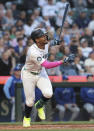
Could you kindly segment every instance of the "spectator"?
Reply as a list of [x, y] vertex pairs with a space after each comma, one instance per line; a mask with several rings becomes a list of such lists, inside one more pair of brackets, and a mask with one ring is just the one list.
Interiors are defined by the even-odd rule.
[[24, 26], [25, 35], [28, 36], [30, 36], [31, 33], [34, 28], [32, 28], [33, 20], [34, 19], [28, 18], [26, 24]]
[[16, 2], [12, 2], [11, 9], [12, 9], [13, 17], [16, 21], [17, 20], [19, 16], [20, 11], [17, 9], [17, 3]]
[[[61, 75], [61, 72], [59, 67], [54, 67], [56, 68], [47, 69], [47, 72], [49, 76], [57, 76]], [[51, 62], [55, 61], [55, 55], [51, 54], [50, 53], [49, 60]]]
[[38, 6], [42, 8], [49, 2], [46, 0], [38, 0]]
[[87, 1], [85, 0], [78, 0], [80, 1], [73, 0], [74, 6], [79, 12], [80, 10], [87, 7]]
[[78, 56], [76, 56], [74, 60], [74, 61], [73, 65], [76, 71], [77, 75], [83, 75], [84, 74], [84, 70], [81, 65], [80, 61], [80, 57]]
[[87, 28], [85, 28], [84, 31], [84, 33], [82, 37], [80, 38], [85, 38], [88, 42], [88, 46], [91, 47], [93, 46], [94, 42], [93, 37], [93, 33], [91, 29]]
[[70, 46], [70, 52], [74, 54], [77, 54], [78, 52], [79, 42], [77, 38], [76, 39], [76, 35], [72, 35], [71, 38], [71, 42], [69, 46]]
[[[82, 89], [81, 87], [80, 93], [81, 99], [82, 99], [84, 103], [83, 108], [88, 112], [90, 116], [89, 115], [90, 118], [88, 119], [92, 119], [92, 117], [94, 121], [94, 88], [90, 87], [83, 87]], [[94, 80], [93, 76], [94, 77], [92, 74], [88, 74], [87, 77], [87, 81], [89, 82], [93, 82]]]
[[26, 21], [26, 12], [25, 11], [21, 11], [19, 17], [19, 18], [25, 25]]
[[[56, 24], [59, 28], [62, 24], [62, 21], [64, 13], [66, 6], [67, 2], [68, 4], [67, 0], [62, 0], [57, 2], [56, 3], [56, 7], [58, 10], [57, 11], [57, 15]], [[68, 17], [68, 16], [67, 15], [67, 17]]]
[[73, 23], [71, 28], [69, 28], [69, 31], [68, 31], [71, 37], [75, 36], [77, 38], [78, 37], [79, 38], [83, 31], [82, 29], [79, 29], [77, 24], [75, 23]]
[[11, 45], [10, 40], [10, 32], [7, 30], [5, 30], [3, 34], [4, 45], [7, 50]]
[[93, 31], [94, 31], [94, 11], [91, 16], [91, 21], [89, 23], [88, 28]]
[[5, 29], [6, 25], [7, 25], [7, 23], [4, 12], [2, 11], [0, 11], [0, 29]]
[[23, 6], [24, 4], [24, 9], [27, 10], [32, 9], [33, 11], [35, 7], [36, 8], [38, 6], [37, 3], [38, 5], [38, 0], [31, 0], [33, 1], [29, 0], [24, 0], [23, 3], [24, 1]]
[[15, 84], [17, 83], [21, 83], [21, 76], [20, 78], [21, 70], [21, 65], [18, 64], [14, 69], [13, 74], [14, 75], [10, 76], [4, 86], [3, 90], [5, 95], [7, 99], [9, 99], [12, 105], [11, 112], [11, 122], [14, 122], [15, 120], [15, 88], [16, 88]]
[[16, 53], [19, 59], [22, 55], [25, 47], [23, 44], [23, 38], [21, 37], [17, 39], [18, 45], [14, 48]]
[[81, 11], [79, 15], [74, 22], [75, 23], [77, 24], [79, 28], [86, 28], [87, 27], [90, 20], [89, 21], [89, 17], [87, 17], [87, 15], [85, 11], [83, 11], [85, 10]]
[[2, 53], [3, 53], [5, 49], [4, 45], [4, 41], [3, 38], [0, 38], [0, 59], [2, 55]]
[[23, 29], [23, 21], [20, 19], [16, 21], [16, 25], [15, 25], [17, 30], [19, 30]]
[[89, 58], [85, 60], [85, 64], [84, 62], [85, 68], [87, 73], [91, 73], [94, 74], [94, 51], [93, 51], [89, 54]]
[[19, 59], [19, 62], [24, 65], [25, 64], [26, 56], [28, 48], [28, 46], [25, 48], [24, 49]]
[[44, 16], [48, 16], [48, 17], [50, 21], [51, 25], [55, 27], [55, 23], [56, 19], [55, 21], [56, 16], [57, 8], [55, 4], [54, 5], [53, 0], [48, 0], [48, 4], [45, 5], [42, 9], [42, 15]]
[[88, 40], [87, 42], [86, 38], [82, 38], [80, 41], [81, 45], [80, 49], [84, 58], [88, 58], [89, 54], [92, 50], [92, 48], [90, 47], [88, 47]]
[[1, 57], [0, 60], [0, 76], [9, 76], [11, 73], [13, 66], [13, 62], [12, 64], [13, 60], [12, 62], [13, 59], [12, 58], [10, 49], [7, 49], [7, 50], [3, 52]]
[[6, 12], [5, 18], [6, 20], [7, 25], [6, 23], [6, 29], [10, 29], [13, 24], [14, 26], [15, 21], [13, 17], [12, 10], [10, 9], [9, 8]]
[[[72, 121], [75, 120], [78, 115], [80, 110], [76, 103], [76, 99], [74, 89], [72, 88], [66, 88], [62, 87], [64, 88], [57, 88], [55, 89], [55, 93], [56, 107], [59, 111], [59, 120], [62, 121], [63, 120], [66, 109], [70, 110], [72, 113], [71, 117], [72, 118], [68, 119]], [[67, 76], [63, 76], [63, 80], [64, 82], [68, 82], [68, 77]]]
[[14, 26], [12, 26], [10, 32], [10, 39], [12, 40], [16, 38], [15, 34], [16, 32], [16, 27]]
[[94, 0], [87, 0], [88, 9], [89, 8], [91, 8], [89, 9], [94, 8]]
[[34, 21], [37, 21], [39, 23], [43, 22], [43, 19], [41, 15], [40, 17], [40, 10], [41, 12], [40, 8], [38, 8], [34, 9], [34, 12], [33, 12], [35, 19]]
[[0, 6], [0, 12], [5, 13], [6, 12], [5, 7], [2, 3], [1, 1]]

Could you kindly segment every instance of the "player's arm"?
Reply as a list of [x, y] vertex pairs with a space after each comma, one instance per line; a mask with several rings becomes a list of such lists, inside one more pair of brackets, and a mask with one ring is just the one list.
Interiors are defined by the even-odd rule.
[[40, 65], [48, 69], [56, 67], [64, 63], [72, 63], [73, 62], [75, 57], [74, 54], [70, 54], [70, 55], [62, 60], [53, 62], [50, 62], [46, 60]]
[[11, 98], [9, 90], [12, 83], [13, 78], [11, 77], [10, 77], [5, 84], [3, 90], [5, 95], [8, 99], [12, 99]]

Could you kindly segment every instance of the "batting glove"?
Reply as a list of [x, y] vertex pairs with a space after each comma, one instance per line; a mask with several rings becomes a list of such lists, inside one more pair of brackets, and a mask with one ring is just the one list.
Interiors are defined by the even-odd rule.
[[74, 62], [75, 55], [74, 54], [70, 54], [68, 57], [64, 58], [64, 61], [62, 62], [66, 63], [70, 63]]

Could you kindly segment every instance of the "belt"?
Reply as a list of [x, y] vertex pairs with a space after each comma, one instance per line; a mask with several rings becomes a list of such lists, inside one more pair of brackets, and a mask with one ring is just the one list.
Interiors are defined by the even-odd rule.
[[[40, 73], [33, 72], [29, 72], [34, 75], [38, 75]], [[23, 69], [26, 70], [26, 68]]]
[[34, 75], [38, 75], [40, 73], [33, 72], [29, 72]]

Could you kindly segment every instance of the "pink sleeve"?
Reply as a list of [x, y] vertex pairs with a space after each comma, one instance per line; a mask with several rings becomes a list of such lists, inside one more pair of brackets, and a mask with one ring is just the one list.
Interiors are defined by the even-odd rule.
[[50, 62], [49, 63], [46, 59], [41, 65], [44, 67], [48, 69], [56, 67], [62, 64], [64, 62], [60, 61]]

